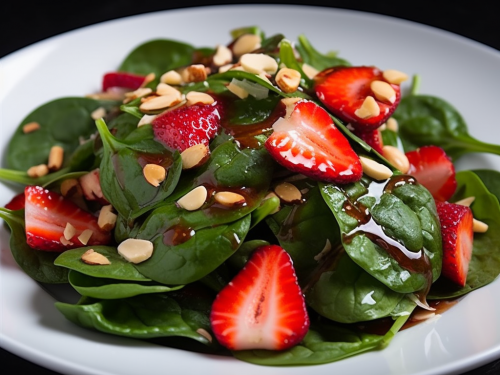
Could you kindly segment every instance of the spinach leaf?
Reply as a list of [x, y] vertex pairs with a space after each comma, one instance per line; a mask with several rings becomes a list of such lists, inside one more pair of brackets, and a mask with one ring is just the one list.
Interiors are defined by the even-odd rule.
[[469, 135], [466, 124], [463, 118], [460, 114], [451, 104], [440, 98], [424, 95], [412, 95], [403, 97], [392, 117], [397, 119], [399, 126], [399, 134], [403, 142], [405, 151], [409, 151], [425, 145], [434, 145], [443, 148], [447, 154], [454, 160], [456, 160], [463, 155], [469, 153], [490, 153], [500, 155], [500, 146], [483, 142], [476, 139]]
[[349, 66], [350, 64], [348, 61], [338, 57], [336, 52], [330, 52], [326, 54], [322, 54], [315, 49], [308, 40], [305, 35], [301, 34], [298, 38], [298, 43], [296, 48], [300, 55], [304, 63], [308, 64], [320, 71], [331, 67], [343, 65], [344, 66]]
[[[133, 219], [151, 210], [154, 206], [162, 203], [173, 191], [179, 178], [182, 168], [182, 161], [178, 152], [171, 152], [155, 141], [151, 126], [146, 125], [139, 128], [127, 136], [125, 140], [121, 141], [111, 135], [104, 121], [98, 119], [96, 123], [104, 145], [104, 153], [100, 168], [100, 179], [103, 192], [106, 198], [120, 214], [128, 219]], [[143, 168], [148, 162], [163, 166], [167, 171], [167, 178], [157, 187], [152, 185], [143, 177]]]
[[280, 62], [286, 65], [286, 67], [296, 70], [301, 74], [301, 86], [307, 89], [313, 88], [313, 82], [303, 71], [301, 65], [297, 60], [295, 56], [295, 52], [293, 47], [291, 43], [287, 40], [282, 40], [280, 44]]
[[495, 170], [481, 169], [483, 170], [472, 170], [481, 180], [490, 193], [494, 195], [500, 200], [500, 172]]
[[385, 348], [410, 316], [401, 316], [395, 320], [385, 334], [370, 333], [353, 325], [343, 325], [323, 319], [312, 322], [311, 326], [302, 343], [292, 348], [283, 351], [253, 350], [236, 351], [232, 354], [239, 359], [248, 362], [263, 365], [277, 366], [308, 365], [328, 363], [336, 361], [366, 352]]
[[343, 246], [350, 257], [367, 272], [391, 289], [400, 293], [409, 293], [417, 291], [426, 291], [432, 281], [440, 275], [442, 254], [440, 228], [434, 201], [431, 195], [422, 185], [418, 184], [408, 176], [394, 175], [390, 180], [378, 182], [370, 180], [365, 177], [361, 181], [341, 187], [329, 184], [319, 184], [323, 197], [337, 219], [341, 233]]
[[28, 276], [37, 281], [44, 283], [56, 284], [67, 283], [67, 277], [68, 271], [54, 265], [54, 261], [59, 253], [35, 250], [28, 246], [25, 233], [24, 210], [13, 211], [0, 207], [0, 217], [7, 223], [11, 230], [10, 243], [10, 248], [14, 259], [19, 266]]
[[306, 300], [309, 306], [321, 315], [334, 321], [345, 323], [351, 323], [367, 321], [389, 316], [405, 295], [393, 291], [371, 276], [355, 263], [351, 259], [347, 254], [343, 253], [336, 265], [334, 270], [328, 271], [321, 274], [318, 281], [306, 292]]
[[251, 240], [249, 241], [245, 241], [229, 259], [228, 257], [227, 263], [232, 267], [237, 270], [241, 270], [245, 265], [251, 256], [251, 255], [258, 247], [269, 245], [269, 242], [262, 240]]
[[[455, 201], [472, 196], [476, 198], [471, 206], [474, 218], [484, 222], [489, 226], [487, 232], [483, 233], [474, 233], [473, 250], [466, 281], [466, 285], [462, 288], [454, 285], [443, 277], [434, 283], [428, 296], [429, 299], [433, 299], [452, 298], [461, 296], [490, 283], [496, 279], [500, 273], [500, 205], [497, 197], [489, 192], [486, 187], [477, 174], [471, 171], [462, 171], [457, 173], [457, 190], [451, 201]], [[498, 177], [499, 172], [492, 172], [487, 180], [491, 182], [493, 176]], [[482, 172], [483, 177], [490, 173]], [[496, 181], [493, 186], [498, 186]]]
[[[100, 107], [110, 109], [118, 104], [113, 101], [100, 101], [88, 98], [71, 97], [58, 99], [47, 103], [37, 108], [24, 119], [16, 130], [8, 145], [6, 157], [8, 167], [15, 170], [26, 171], [32, 166], [47, 163], [48, 157], [51, 147], [57, 145], [63, 147], [65, 159], [67, 165], [74, 150], [78, 148], [80, 137], [89, 138], [95, 131], [95, 125], [90, 113]], [[32, 122], [40, 123], [40, 129], [27, 134], [23, 133], [23, 125]]]
[[171, 287], [151, 282], [150, 283], [146, 282], [141, 283], [137, 282], [125, 281], [116, 282], [118, 281], [107, 278], [98, 278], [86, 275], [77, 271], [70, 270], [68, 278], [71, 285], [75, 290], [83, 296], [99, 299], [116, 299], [127, 298], [142, 294], [157, 293], [162, 293], [180, 289], [182, 286]]
[[[137, 271], [134, 266], [119, 255], [115, 247], [107, 246], [95, 246], [91, 247], [85, 247], [68, 250], [60, 254], [54, 262], [56, 266], [64, 267], [92, 277], [141, 282], [146, 282], [151, 280]], [[108, 258], [111, 264], [99, 266], [86, 264], [81, 259], [82, 255], [91, 248]]]
[[243, 27], [231, 30], [230, 34], [233, 39], [236, 39], [241, 36], [247, 34], [251, 34], [260, 36], [262, 40], [263, 39], [265, 38], [265, 35], [263, 31], [257, 26], [249, 26], [247, 27]]

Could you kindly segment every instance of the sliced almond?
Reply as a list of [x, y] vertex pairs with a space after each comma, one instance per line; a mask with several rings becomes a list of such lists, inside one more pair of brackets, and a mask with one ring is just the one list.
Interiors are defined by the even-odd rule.
[[242, 55], [253, 51], [261, 47], [261, 38], [259, 35], [251, 34], [244, 34], [237, 39], [232, 46], [233, 54], [238, 57]]
[[87, 244], [92, 236], [93, 235], [93, 231], [89, 229], [85, 229], [78, 237], [78, 239], [83, 245], [87, 245]]
[[362, 119], [366, 119], [377, 116], [380, 114], [380, 108], [378, 104], [375, 99], [371, 96], [367, 96], [363, 102], [360, 108], [357, 109], [354, 114], [358, 117]]
[[96, 252], [92, 249], [88, 249], [83, 255], [82, 253], [81, 260], [85, 263], [91, 265], [110, 265], [111, 263], [107, 257], [106, 257], [100, 253]]
[[386, 125], [387, 129], [397, 133], [399, 128], [399, 127], [398, 123], [396, 119], [392, 117], [391, 117], [387, 120]]
[[174, 87], [165, 83], [160, 83], [157, 85], [156, 90], [156, 94], [161, 96], [166, 95], [172, 95], [180, 100], [182, 95], [180, 91]]
[[207, 72], [204, 65], [202, 64], [194, 64], [187, 67], [182, 71], [181, 75], [183, 82], [187, 83], [196, 82], [202, 82], [206, 80], [207, 78]]
[[394, 173], [386, 166], [371, 159], [361, 156], [359, 157], [363, 170], [363, 172], [370, 177], [376, 180], [384, 180], [390, 178]]
[[410, 168], [410, 164], [408, 159], [406, 155], [401, 150], [396, 147], [389, 145], [385, 145], [383, 148], [383, 156], [395, 167], [404, 174], [407, 173]]
[[464, 206], [470, 207], [470, 205], [474, 202], [475, 198], [474, 196], [470, 196], [470, 197], [465, 198], [461, 200], [460, 200], [453, 203]]
[[63, 180], [60, 186], [60, 191], [62, 196], [66, 197], [81, 196], [83, 193], [79, 181], [76, 179], [67, 179]]
[[213, 340], [213, 339], [209, 332], [202, 328], [200, 328], [196, 330], [197, 333], [204, 337], [211, 343]]
[[106, 114], [106, 109], [102, 107], [100, 107], [98, 108], [92, 112], [91, 113], [91, 117], [93, 120], [97, 120], [104, 117]]
[[423, 310], [425, 311], [420, 311], [412, 315], [412, 319], [418, 321], [422, 321], [427, 320], [436, 316], [436, 313], [432, 311]]
[[155, 97], [142, 103], [139, 107], [140, 111], [147, 113], [157, 111], [171, 107], [177, 104], [181, 101], [181, 96], [176, 94], [171, 94], [169, 95], [164, 95]]
[[69, 241], [70, 240], [74, 237], [77, 232], [76, 229], [71, 223], [67, 222], [64, 230], [63, 233], [64, 238]]
[[285, 98], [281, 99], [281, 102], [285, 105], [286, 109], [285, 119], [289, 118], [295, 107], [298, 102], [302, 100], [302, 98], [298, 98], [294, 97], [292, 98]]
[[225, 65], [231, 62], [233, 57], [232, 53], [230, 49], [223, 45], [218, 45], [216, 49], [216, 51], [213, 57], [213, 64], [218, 67]]
[[167, 173], [165, 168], [159, 165], [155, 164], [146, 164], [143, 169], [143, 174], [145, 178], [148, 183], [155, 187], [158, 187], [166, 178]]
[[148, 74], [147, 74], [142, 84], [141, 83], [141, 87], [145, 87], [147, 85], [151, 82], [154, 81], [156, 77], [155, 73], [150, 73]]
[[28, 176], [32, 178], [36, 178], [44, 176], [48, 174], [49, 173], [49, 169], [47, 165], [45, 164], [39, 164], [41, 165], [34, 166], [29, 168], [27, 171]]
[[182, 208], [189, 211], [193, 211], [198, 209], [202, 207], [206, 200], [207, 196], [207, 189], [203, 186], [198, 186], [189, 192], [177, 201], [177, 204]]
[[155, 115], [144, 115], [140, 120], [138, 123], [137, 127], [143, 126], [144, 125], [151, 124], [153, 121], [157, 116]]
[[227, 65], [220, 66], [218, 70], [218, 73], [223, 73], [228, 71], [232, 69], [231, 68], [235, 65], [233, 64], [225, 64]]
[[232, 82], [230, 82], [227, 87], [228, 90], [240, 98], [240, 99], [244, 99], [248, 97], [249, 93], [244, 89], [237, 85]]
[[59, 170], [62, 166], [64, 157], [64, 149], [60, 146], [53, 146], [50, 151], [48, 161], [48, 165], [47, 165], [50, 171], [55, 171]]
[[170, 70], [162, 75], [160, 78], [160, 82], [170, 85], [181, 85], [182, 83], [182, 78], [181, 76], [178, 72], [174, 70]]
[[278, 185], [274, 188], [274, 191], [279, 198], [283, 201], [287, 203], [296, 203], [301, 201], [302, 195], [300, 191], [296, 186], [292, 184], [287, 182], [283, 182]]
[[124, 241], [120, 243], [117, 249], [119, 254], [128, 261], [132, 263], [137, 264], [142, 262], [148, 259], [152, 256], [154, 247], [153, 243], [151, 241], [140, 239], [129, 238]]
[[370, 87], [375, 96], [378, 100], [383, 102], [394, 103], [396, 99], [396, 92], [393, 88], [389, 83], [382, 81], [376, 80], [371, 82]]
[[128, 100], [129, 101], [134, 100], [141, 97], [144, 97], [152, 93], [153, 92], [151, 88], [141, 87], [134, 91], [125, 93], [125, 95]]
[[37, 122], [31, 122], [24, 125], [23, 126], [23, 133], [27, 134], [38, 130], [40, 129], [40, 124]]
[[246, 202], [245, 197], [240, 194], [232, 192], [226, 191], [222, 191], [224, 192], [217, 192], [214, 197], [215, 201], [225, 206], [230, 207], [238, 205], [242, 205]]
[[309, 79], [313, 79], [319, 72], [318, 70], [306, 63], [305, 62], [302, 66], [302, 70], [306, 75]]
[[65, 246], [72, 246], [74, 243], [68, 240], [64, 237], [64, 235], [60, 237], [59, 241]]
[[485, 233], [488, 229], [489, 226], [485, 223], [476, 219], [473, 219], [473, 231], [477, 233]]
[[197, 104], [208, 105], [214, 103], [214, 98], [210, 95], [202, 92], [190, 91], [186, 96], [187, 104], [188, 106]]
[[106, 231], [110, 231], [115, 227], [117, 219], [117, 215], [113, 212], [113, 207], [110, 205], [106, 205], [101, 208], [98, 219], [98, 225], [102, 230]]
[[397, 70], [393, 70], [389, 69], [384, 71], [383, 74], [384, 79], [388, 82], [392, 84], [400, 84], [408, 79], [408, 75], [404, 73]]
[[184, 170], [195, 168], [203, 164], [209, 158], [210, 152], [209, 147], [202, 143], [190, 147], [181, 152], [182, 166]]
[[240, 61], [241, 65], [245, 71], [255, 74], [260, 74], [258, 73], [264, 72], [272, 75], [276, 73], [278, 69], [278, 64], [275, 59], [268, 55], [260, 53], [256, 54], [247, 53], [241, 56]]
[[277, 72], [275, 79], [278, 86], [283, 92], [287, 93], [291, 93], [296, 91], [300, 85], [301, 75], [297, 70], [288, 68], [282, 68]]

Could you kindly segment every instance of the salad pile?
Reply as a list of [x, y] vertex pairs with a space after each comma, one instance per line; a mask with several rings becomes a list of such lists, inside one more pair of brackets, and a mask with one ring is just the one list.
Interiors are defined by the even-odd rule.
[[22, 270], [34, 280], [48, 284], [70, 284], [81, 297], [78, 303], [55, 303], [63, 317], [84, 328], [194, 351], [225, 355], [262, 365], [303, 365], [327, 363], [386, 346], [398, 331], [437, 315], [466, 294], [495, 280], [500, 272], [500, 173], [493, 170], [456, 171], [454, 162], [469, 152], [500, 153], [500, 147], [471, 138], [460, 112], [443, 99], [418, 93], [419, 79], [388, 67], [354, 66], [334, 53], [320, 53], [303, 34], [294, 42], [281, 35], [266, 36], [257, 26], [232, 30], [230, 43], [201, 48], [173, 40], [151, 40], [133, 49], [116, 70], [103, 75], [100, 89], [81, 97], [68, 97], [50, 101], [31, 112], [20, 124], [9, 143], [0, 179], [23, 187], [0, 211], [0, 216], [11, 229], [10, 250]]

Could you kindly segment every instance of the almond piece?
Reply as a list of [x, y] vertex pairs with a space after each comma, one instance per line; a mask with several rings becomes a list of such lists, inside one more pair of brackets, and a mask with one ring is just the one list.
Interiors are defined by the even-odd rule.
[[211, 343], [212, 343], [213, 339], [209, 332], [202, 328], [200, 328], [196, 330], [197, 333], [204, 337]]
[[106, 115], [106, 111], [105, 108], [101, 107], [98, 108], [92, 112], [91, 113], [91, 117], [93, 120], [97, 120], [104, 117]]
[[375, 99], [371, 96], [367, 96], [363, 102], [360, 108], [359, 108], [355, 111], [355, 115], [360, 118], [363, 119], [367, 119], [372, 117], [377, 116], [380, 114], [380, 108], [378, 104]]
[[45, 164], [41, 164], [36, 166], [30, 167], [27, 171], [27, 173], [29, 177], [36, 178], [44, 176], [48, 174], [49, 173], [49, 169], [47, 165]]
[[230, 49], [223, 45], [218, 45], [216, 49], [216, 51], [213, 57], [213, 64], [218, 67], [225, 65], [231, 62], [232, 60], [232, 53]]
[[288, 68], [282, 68], [277, 72], [275, 79], [277, 84], [282, 91], [286, 93], [290, 93], [295, 92], [298, 88], [300, 84], [301, 74], [297, 70]]
[[255, 74], [259, 74], [262, 72], [264, 72], [272, 75], [276, 73], [278, 69], [278, 64], [274, 58], [265, 54], [254, 54], [248, 53], [241, 56], [240, 61], [241, 65], [245, 71]]
[[217, 192], [214, 197], [214, 198], [216, 202], [225, 206], [230, 207], [238, 205], [242, 205], [246, 202], [245, 197], [237, 193], [226, 191], [222, 191], [224, 192]]
[[296, 203], [301, 201], [302, 195], [300, 191], [296, 186], [292, 184], [287, 182], [283, 182], [278, 185], [274, 188], [274, 191], [279, 198], [283, 201], [287, 203]]
[[385, 70], [383, 73], [383, 78], [388, 82], [392, 84], [400, 84], [408, 79], [408, 76], [404, 73], [397, 70], [396, 70], [388, 69], [390, 70]]
[[197, 82], [202, 82], [206, 80], [207, 78], [207, 72], [204, 65], [202, 64], [194, 64], [185, 68], [181, 73], [182, 81], [186, 83]]
[[166, 178], [167, 173], [165, 168], [159, 165], [155, 164], [146, 164], [143, 169], [143, 173], [144, 177], [148, 183], [155, 187], [158, 187]]
[[142, 262], [148, 259], [152, 256], [154, 247], [152, 242], [147, 240], [130, 238], [120, 243], [117, 249], [119, 254], [128, 261], [132, 263], [137, 264]]
[[187, 105], [189, 106], [198, 104], [207, 105], [213, 104], [215, 100], [214, 99], [211, 95], [201, 92], [191, 91], [186, 95]]
[[161, 96], [166, 95], [173, 95], [173, 96], [178, 98], [179, 102], [181, 99], [181, 92], [172, 86], [169, 85], [165, 83], [159, 83], [156, 88], [156, 94]]
[[397, 133], [398, 131], [399, 126], [397, 121], [395, 118], [391, 117], [387, 120], [386, 125], [387, 129]]
[[65, 197], [82, 196], [83, 192], [79, 182], [77, 179], [65, 179], [67, 180], [63, 180], [60, 186], [60, 190], [61, 194]]
[[244, 89], [237, 85], [236, 85], [232, 82], [230, 82], [227, 87], [228, 90], [237, 96], [241, 99], [244, 99], [248, 97], [249, 93]]
[[361, 156], [359, 157], [363, 170], [363, 172], [370, 177], [376, 180], [384, 180], [390, 178], [393, 174], [391, 170], [386, 166], [371, 159]]
[[27, 134], [38, 130], [40, 129], [40, 124], [36, 122], [31, 122], [24, 125], [23, 126], [23, 133]]
[[155, 97], [142, 103], [139, 108], [142, 112], [147, 113], [159, 111], [175, 105], [179, 103], [182, 99], [180, 95], [174, 94], [170, 94], [168, 95], [164, 95]]
[[313, 79], [319, 72], [318, 70], [306, 63], [305, 62], [302, 66], [302, 70], [306, 75], [309, 79]]
[[83, 255], [82, 253], [81, 260], [85, 263], [91, 265], [110, 265], [111, 263], [108, 258], [103, 255], [99, 253], [94, 251], [93, 249], [88, 249]]
[[406, 155], [401, 150], [396, 147], [389, 145], [384, 145], [383, 148], [383, 156], [395, 167], [404, 174], [408, 172], [410, 165], [409, 161]]
[[151, 124], [153, 121], [157, 116], [158, 115], [144, 115], [140, 120], [138, 123], [137, 127], [143, 126], [144, 125]]
[[387, 82], [375, 80], [371, 82], [370, 87], [372, 91], [377, 99], [383, 102], [394, 103], [396, 99], [396, 93], [392, 86]]
[[64, 149], [60, 146], [52, 146], [49, 154], [48, 163], [48, 167], [50, 171], [55, 171], [59, 170], [62, 166], [64, 157]]
[[177, 201], [177, 204], [182, 208], [189, 211], [193, 211], [198, 209], [202, 207], [206, 200], [208, 194], [207, 189], [203, 186], [198, 186], [189, 192]]
[[238, 57], [242, 55], [253, 51], [261, 47], [261, 38], [259, 35], [251, 34], [244, 34], [239, 37], [234, 43], [232, 47], [233, 54]]
[[190, 147], [181, 152], [182, 165], [182, 169], [185, 170], [197, 167], [201, 165], [208, 160], [210, 153], [209, 147], [204, 144], [200, 143]]
[[170, 70], [162, 75], [160, 78], [160, 82], [165, 83], [169, 85], [181, 85], [182, 83], [182, 78], [180, 74], [176, 71], [174, 70]]
[[87, 245], [88, 241], [89, 241], [93, 234], [93, 231], [89, 229], [85, 229], [78, 237], [78, 239], [83, 245]]
[[111, 231], [115, 226], [117, 218], [117, 215], [113, 212], [113, 208], [112, 205], [106, 205], [101, 208], [98, 219], [98, 225], [102, 230], [107, 231]]
[[474, 196], [470, 196], [470, 197], [465, 198], [461, 200], [455, 202], [453, 203], [461, 205], [465, 206], [470, 207], [470, 205], [474, 202], [475, 198]]
[[489, 226], [485, 223], [476, 219], [473, 219], [473, 231], [477, 233], [485, 233], [488, 229]]
[[79, 180], [83, 193], [86, 199], [91, 201], [96, 200], [105, 200], [100, 184], [99, 169], [95, 169], [80, 177]]
[[76, 229], [71, 223], [67, 222], [65, 228], [63, 232], [63, 235], [66, 240], [70, 241], [76, 233], [77, 232]]

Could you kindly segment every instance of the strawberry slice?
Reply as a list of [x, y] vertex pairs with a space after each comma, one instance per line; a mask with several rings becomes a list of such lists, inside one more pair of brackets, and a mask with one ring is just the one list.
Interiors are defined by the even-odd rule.
[[364, 131], [362, 132], [355, 130], [352, 132], [364, 141], [376, 151], [381, 154], [383, 154], [383, 141], [381, 133], [379, 129], [374, 129], [376, 130]]
[[104, 74], [102, 82], [102, 91], [104, 92], [108, 90], [109, 88], [114, 87], [126, 88], [131, 90], [135, 90], [141, 87], [145, 80], [145, 76], [124, 72], [112, 72]]
[[303, 295], [297, 281], [291, 258], [285, 250], [276, 245], [268, 245], [256, 249], [245, 266], [225, 288], [221, 290], [214, 300], [210, 318], [213, 332], [220, 343], [231, 350], [259, 349], [282, 350], [296, 345], [303, 339], [309, 328], [309, 319]]
[[[342, 66], [326, 69], [314, 77], [314, 91], [319, 99], [333, 114], [361, 131], [374, 130], [385, 122], [395, 110], [401, 98], [400, 85], [388, 83], [383, 76], [383, 72], [376, 67], [366, 66], [349, 67]], [[375, 107], [379, 107], [379, 113], [367, 114], [359, 111], [368, 95], [375, 100]]]
[[444, 150], [437, 146], [432, 145], [421, 147], [413, 151], [407, 152], [406, 155], [410, 164], [410, 168], [407, 174], [414, 176], [418, 182], [428, 189], [436, 201], [446, 201], [450, 199], [455, 192], [457, 187], [457, 183], [455, 175], [455, 169], [450, 157], [446, 154]]
[[[39, 186], [27, 186], [25, 189], [25, 228], [28, 246], [38, 250], [61, 252], [68, 249], [89, 245], [103, 245], [108, 244], [111, 240], [111, 234], [100, 229], [97, 223], [97, 218], [91, 214], [79, 208], [76, 204], [57, 193], [50, 191]], [[87, 229], [91, 230], [92, 234], [88, 242], [82, 243], [78, 237]], [[75, 231], [69, 239], [64, 238], [64, 232], [68, 222], [74, 227]]]
[[10, 210], [17, 210], [24, 209], [25, 207], [25, 196], [24, 192], [22, 192], [13, 197], [10, 202], [8, 202], [4, 207]]
[[436, 204], [438, 215], [440, 220], [443, 244], [443, 258], [442, 275], [461, 286], [465, 286], [471, 257], [473, 249], [473, 214], [469, 207], [457, 204], [446, 202], [437, 202]]
[[183, 106], [176, 109], [164, 112], [158, 115], [152, 122], [155, 137], [172, 149], [176, 149], [181, 152], [194, 145], [202, 143], [208, 146], [210, 140], [219, 132], [221, 125], [221, 106], [217, 101], [212, 104], [197, 104], [189, 106]]
[[300, 101], [296, 105], [288, 118], [280, 118], [273, 126], [273, 132], [266, 142], [265, 146], [273, 158], [279, 163], [290, 170], [300, 173], [317, 180], [340, 183], [349, 183], [359, 180], [362, 176], [362, 167], [358, 156], [354, 151], [346, 138], [335, 126], [328, 113], [322, 108], [313, 102], [309, 101]]

